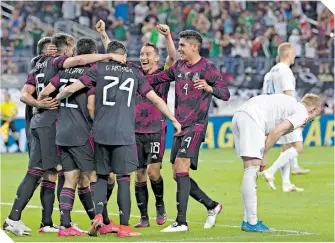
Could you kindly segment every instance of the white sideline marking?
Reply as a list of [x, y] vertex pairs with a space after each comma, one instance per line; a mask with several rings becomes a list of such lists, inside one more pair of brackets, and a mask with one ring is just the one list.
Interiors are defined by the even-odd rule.
[[[275, 235], [271, 234], [268, 236], [283, 236], [302, 235], [314, 235], [317, 233], [310, 232], [306, 232], [295, 230], [276, 229], [272, 229], [272, 232], [280, 232], [289, 233], [284, 235], [279, 234]], [[240, 228], [240, 226], [232, 225], [220, 224], [216, 224], [215, 227], [221, 227], [236, 228]], [[26, 208], [37, 209], [41, 209], [41, 206], [29, 205], [27, 205]], [[86, 214], [86, 211], [82, 210], [72, 210], [72, 212], [77, 213], [81, 213]], [[0, 202], [0, 205], [8, 206], [12, 206], [13, 204], [12, 203]], [[188, 223], [195, 224], [199, 224], [203, 225], [205, 223], [201, 222], [188, 221]], [[228, 236], [226, 237], [222, 237], [222, 239], [225, 238], [242, 238], [244, 237], [234, 236]], [[140, 218], [140, 216], [134, 215], [130, 215], [130, 217], [136, 218]], [[119, 214], [111, 213], [109, 213], [109, 215], [114, 216], [119, 216]], [[197, 238], [195, 239], [190, 239], [193, 240], [199, 240], [203, 239], [204, 240], [209, 238]], [[176, 220], [171, 219], [166, 220], [168, 221], [173, 222]], [[59, 211], [58, 207], [53, 209]], [[157, 219], [155, 218], [149, 217], [151, 218], [149, 219]], [[214, 239], [218, 239], [220, 238], [215, 238], [211, 237]], [[183, 241], [185, 240], [181, 240], [179, 241]], [[189, 240], [189, 238], [186, 239]], [[263, 238], [263, 233], [262, 236]]]

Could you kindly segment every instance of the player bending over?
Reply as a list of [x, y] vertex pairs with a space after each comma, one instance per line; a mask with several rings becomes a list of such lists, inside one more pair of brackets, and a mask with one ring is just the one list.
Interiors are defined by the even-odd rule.
[[[257, 204], [256, 181], [259, 171], [262, 171], [266, 164], [265, 156], [271, 147], [277, 142], [280, 137], [304, 126], [312, 120], [319, 114], [321, 106], [321, 100], [319, 96], [312, 94], [306, 94], [300, 103], [294, 98], [284, 94], [274, 94], [272, 95], [262, 95], [252, 98], [242, 105], [236, 112], [233, 117], [232, 124], [232, 128], [237, 156], [241, 157], [244, 163], [244, 174], [242, 182], [242, 198], [244, 210], [244, 214], [241, 229], [248, 232], [267, 232], [271, 230], [258, 219], [257, 214]], [[293, 147], [285, 151], [285, 160], [292, 156], [297, 156], [297, 152]], [[267, 136], [266, 140], [263, 138]]]
[[[285, 162], [283, 158], [285, 151], [293, 147], [297, 152], [298, 154], [302, 152], [303, 146], [302, 129], [296, 129], [295, 131], [280, 138], [277, 143], [282, 145], [282, 152], [278, 158], [268, 170], [264, 171], [264, 176], [273, 190], [277, 190], [274, 184], [274, 176], [277, 170], [280, 169], [282, 176], [282, 181], [283, 183], [282, 188], [284, 192], [298, 191], [302, 191], [304, 190], [292, 184], [290, 180], [290, 163], [292, 167], [292, 174], [302, 174], [307, 173], [311, 170], [300, 168], [297, 161], [297, 156], [291, 157]], [[274, 66], [264, 77], [263, 93], [268, 95], [275, 94], [284, 94], [295, 97], [295, 90], [296, 82], [292, 70], [290, 69], [290, 65], [294, 64], [295, 54], [293, 46], [289, 43], [283, 43], [278, 48], [278, 53], [279, 63]]]
[[[95, 194], [95, 206], [96, 216], [88, 233], [93, 236], [97, 235], [98, 231], [103, 225], [103, 218], [102, 214], [106, 200], [107, 184], [108, 173], [112, 172], [117, 175], [118, 191], [118, 204], [120, 212], [120, 229], [118, 233], [119, 237], [134, 236], [138, 236], [142, 234], [132, 231], [129, 225], [130, 210], [131, 206], [130, 197], [130, 174], [137, 170], [138, 164], [136, 151], [135, 130], [135, 100], [137, 92], [151, 100], [156, 106], [167, 118], [171, 120], [178, 133], [182, 130], [179, 123], [173, 116], [164, 102], [152, 89], [143, 76], [137, 69], [115, 61], [101, 62], [93, 66], [77, 81], [73, 84], [65, 88], [58, 94], [57, 99], [62, 99], [85, 87], [95, 87], [95, 110], [93, 127], [95, 144], [95, 161], [98, 179]], [[107, 52], [120, 54], [124, 55], [124, 61], [126, 61], [126, 49], [123, 44], [117, 41], [113, 41], [108, 44]]]
[[175, 223], [168, 227], [162, 230], [162, 232], [172, 232], [187, 231], [188, 227], [186, 219], [186, 215], [189, 195], [204, 205], [208, 211], [208, 216], [204, 228], [210, 228], [215, 225], [216, 217], [222, 209], [222, 204], [215, 201], [210, 198], [202, 191], [194, 180], [189, 175], [190, 168], [196, 171], [198, 163], [198, 157], [201, 144], [204, 140], [208, 122], [208, 111], [213, 95], [218, 98], [226, 101], [230, 99], [230, 94], [220, 72], [213, 63], [200, 56], [199, 52], [202, 44], [202, 37], [197, 31], [187, 30], [179, 34], [180, 39], [178, 51], [179, 51], [181, 60], [179, 60], [167, 70], [151, 75], [146, 76], [150, 84], [157, 85], [162, 83], [176, 81], [175, 96], [175, 112], [177, 119], [182, 125], [182, 132], [174, 137], [170, 160], [173, 165], [173, 175], [177, 183], [177, 206], [178, 214]]

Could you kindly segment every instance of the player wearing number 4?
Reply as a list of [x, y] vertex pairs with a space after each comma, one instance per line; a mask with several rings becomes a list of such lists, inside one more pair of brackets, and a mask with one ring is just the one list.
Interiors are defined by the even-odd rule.
[[[75, 92], [86, 87], [95, 87], [95, 108], [93, 128], [93, 132], [95, 144], [95, 161], [98, 179], [95, 194], [95, 204], [96, 216], [89, 231], [89, 235], [97, 235], [97, 232], [103, 224], [103, 218], [102, 214], [104, 202], [106, 201], [107, 183], [108, 174], [112, 172], [117, 175], [118, 189], [118, 201], [120, 220], [120, 229], [118, 233], [119, 237], [134, 236], [138, 236], [142, 234], [133, 231], [129, 225], [130, 210], [131, 206], [130, 197], [130, 174], [137, 170], [138, 164], [136, 151], [135, 128], [135, 101], [137, 92], [149, 99], [172, 123], [176, 129], [177, 133], [181, 132], [181, 126], [178, 121], [174, 118], [164, 101], [153, 91], [151, 87], [145, 79], [144, 75], [135, 68], [126, 65], [116, 61], [109, 61], [107, 62], [100, 62], [94, 65], [78, 80], [71, 85], [63, 89], [56, 97], [59, 100], [70, 96]], [[117, 41], [113, 41], [108, 44], [107, 52], [120, 54], [124, 56], [124, 62], [125, 64], [127, 51], [123, 44]]]
[[[274, 182], [274, 176], [277, 170], [280, 169], [282, 176], [282, 188], [284, 192], [298, 191], [302, 191], [304, 190], [292, 184], [290, 180], [290, 164], [291, 166], [292, 174], [304, 174], [309, 172], [310, 170], [299, 167], [297, 157], [292, 155], [287, 158], [286, 153], [287, 150], [292, 149], [296, 150], [297, 154], [301, 153], [303, 148], [302, 129], [296, 129], [295, 131], [280, 138], [277, 143], [282, 145], [282, 152], [278, 158], [269, 169], [264, 171], [264, 175], [266, 180], [272, 189], [276, 190]], [[294, 64], [295, 54], [293, 46], [289, 43], [283, 43], [278, 48], [278, 53], [279, 63], [274, 66], [264, 77], [263, 93], [268, 95], [277, 94], [284, 94], [295, 97], [295, 87], [296, 85], [295, 78], [291, 69], [290, 70], [290, 65]]]
[[204, 205], [208, 211], [208, 216], [204, 228], [210, 228], [215, 225], [216, 217], [222, 209], [222, 204], [215, 201], [210, 198], [202, 191], [194, 180], [189, 175], [189, 169], [197, 170], [199, 151], [201, 144], [204, 140], [208, 121], [208, 111], [213, 95], [218, 98], [227, 101], [230, 97], [229, 91], [223, 79], [219, 69], [212, 63], [200, 56], [199, 52], [202, 44], [202, 37], [197, 31], [187, 30], [179, 34], [180, 39], [178, 51], [180, 54], [180, 59], [167, 70], [151, 75], [146, 76], [150, 84], [154, 85], [158, 85], [162, 83], [176, 81], [175, 113], [178, 121], [182, 124], [182, 132], [174, 137], [170, 160], [173, 165], [173, 171], [174, 177], [177, 183], [177, 206], [178, 214], [175, 223], [168, 227], [162, 230], [162, 232], [174, 232], [187, 231], [188, 227], [186, 219], [186, 215], [189, 195]]
[[[136, 120], [135, 124], [136, 134], [136, 140], [139, 166], [136, 172], [135, 189], [137, 204], [141, 214], [140, 222], [134, 225], [138, 228], [150, 226], [148, 214], [148, 200], [149, 198], [147, 184], [147, 177], [149, 176], [151, 184], [156, 200], [156, 224], [163, 225], [167, 219], [164, 202], [164, 188], [163, 179], [160, 172], [162, 165], [162, 161], [164, 154], [165, 146], [166, 122], [161, 112], [147, 99], [138, 93], [136, 99]], [[134, 66], [146, 75], [157, 73], [166, 69], [175, 62], [177, 54], [168, 25], [158, 25], [157, 29], [165, 37], [168, 53], [164, 67], [159, 67], [159, 61], [160, 57], [158, 48], [152, 43], [145, 43], [141, 49], [140, 56], [141, 67]], [[166, 102], [169, 89], [171, 83], [164, 83], [153, 87], [155, 92]], [[96, 29], [100, 34], [106, 49], [110, 41], [105, 31], [105, 23], [101, 20], [96, 24]]]
[[[319, 114], [321, 106], [321, 100], [319, 96], [312, 94], [308, 94], [304, 96], [301, 102], [297, 102], [297, 100], [284, 94], [275, 94], [271, 95], [262, 95], [254, 97], [249, 100], [239, 108], [233, 117], [232, 124], [232, 130], [234, 138], [236, 154], [244, 161], [244, 173], [242, 183], [242, 198], [244, 210], [243, 223], [242, 221], [241, 230], [249, 232], [267, 232], [271, 230], [257, 219], [257, 195], [256, 191], [257, 187], [256, 182], [259, 172], [263, 170], [266, 165], [265, 156], [269, 150], [278, 140], [281, 136], [289, 133], [296, 129], [302, 128]], [[288, 159], [291, 156], [297, 156], [297, 152], [293, 147], [284, 152], [286, 153], [284, 159]]]

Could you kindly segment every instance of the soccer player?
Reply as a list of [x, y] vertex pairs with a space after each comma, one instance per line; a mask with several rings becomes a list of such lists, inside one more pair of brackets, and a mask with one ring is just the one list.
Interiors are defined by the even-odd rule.
[[[149, 227], [148, 206], [148, 198], [147, 177], [149, 177], [156, 200], [156, 224], [163, 225], [167, 219], [164, 203], [164, 188], [163, 179], [160, 172], [165, 149], [166, 121], [160, 111], [147, 99], [141, 95], [137, 93], [135, 110], [136, 112], [135, 120], [136, 141], [139, 166], [136, 172], [135, 189], [135, 193], [137, 204], [141, 214], [140, 222], [134, 225], [136, 228]], [[158, 48], [153, 44], [148, 42], [143, 44], [140, 54], [140, 59], [141, 67], [136, 67], [145, 75], [157, 73], [166, 69], [174, 63], [177, 55], [173, 40], [171, 36], [169, 27], [166, 25], [158, 25], [156, 29], [165, 37], [167, 47], [168, 55], [165, 62], [164, 67], [159, 67], [159, 61], [160, 57]], [[155, 92], [166, 102], [169, 89], [171, 83], [164, 83], [153, 87]], [[96, 29], [100, 34], [106, 48], [110, 40], [105, 30], [105, 23], [101, 20], [96, 24]]]
[[230, 97], [229, 91], [223, 79], [219, 69], [212, 63], [206, 59], [200, 56], [199, 52], [202, 44], [202, 37], [197, 31], [187, 30], [179, 34], [180, 39], [178, 50], [180, 54], [180, 59], [167, 70], [151, 75], [146, 76], [150, 84], [155, 85], [166, 82], [176, 81], [176, 87], [175, 112], [177, 119], [182, 125], [182, 132], [174, 137], [170, 160], [173, 166], [174, 177], [177, 183], [177, 203], [178, 215], [175, 223], [168, 227], [162, 230], [162, 232], [172, 232], [187, 231], [188, 229], [186, 218], [186, 214], [189, 195], [204, 205], [208, 211], [208, 216], [204, 228], [212, 228], [215, 224], [216, 216], [222, 211], [222, 204], [212, 200], [202, 191], [194, 180], [189, 175], [189, 169], [197, 170], [198, 157], [201, 144], [204, 140], [208, 121], [208, 111], [213, 95], [218, 98], [227, 101]]
[[[132, 231], [129, 225], [130, 210], [131, 206], [130, 197], [130, 173], [137, 171], [138, 163], [136, 151], [135, 130], [135, 105], [136, 91], [146, 97], [155, 104], [158, 109], [170, 120], [176, 129], [177, 133], [181, 132], [181, 127], [179, 123], [173, 116], [164, 102], [152, 89], [143, 76], [137, 69], [115, 61], [101, 62], [93, 66], [77, 81], [73, 84], [65, 88], [55, 97], [59, 100], [70, 95], [86, 86], [90, 87], [95, 86], [95, 110], [93, 127], [93, 131], [95, 143], [95, 160], [98, 179], [95, 194], [95, 204], [96, 216], [88, 234], [95, 236], [98, 230], [103, 224], [103, 219], [102, 212], [106, 201], [107, 181], [108, 174], [112, 172], [117, 175], [118, 191], [118, 204], [120, 212], [120, 229], [118, 233], [119, 237], [138, 236], [142, 234]], [[113, 41], [108, 44], [107, 53], [116, 53], [124, 55], [124, 59], [126, 62], [126, 49], [122, 43], [118, 41]]]
[[[22, 89], [20, 96], [20, 101], [26, 104], [26, 133], [28, 144], [28, 151], [30, 155], [30, 143], [31, 139], [30, 130], [30, 122], [33, 115], [33, 107], [44, 109], [57, 109], [58, 103], [55, 99], [49, 98], [41, 100], [37, 100], [35, 84], [36, 77], [41, 73], [42, 64], [47, 57], [47, 48], [51, 42], [51, 37], [43, 37], [37, 44], [37, 49], [39, 56], [38, 56], [32, 60], [32, 70], [29, 74], [27, 80]], [[3, 229], [19, 235], [26, 234], [24, 235], [30, 234], [31, 229], [25, 226], [21, 219], [22, 212], [33, 195], [34, 192], [40, 183], [40, 180], [43, 174], [42, 170], [35, 168], [29, 168], [23, 180], [17, 190], [15, 200], [11, 210], [10, 214], [3, 224]]]
[[[47, 110], [39, 109], [32, 119], [30, 125], [32, 138], [31, 140], [30, 163], [29, 168], [38, 168], [44, 171], [43, 179], [41, 183], [41, 190], [42, 218], [40, 232], [58, 232], [58, 228], [55, 228], [52, 221], [53, 204], [55, 196], [55, 184], [57, 177], [57, 173], [56, 169], [58, 161], [57, 161], [55, 140], [56, 132], [56, 121], [58, 113], [58, 110]], [[39, 94], [43, 88], [47, 86], [52, 78], [57, 74], [60, 69], [73, 67], [87, 64], [106, 59], [111, 56], [106, 54], [90, 54], [73, 57], [74, 38], [66, 34], [61, 33], [53, 35], [51, 42], [58, 50], [54, 56], [47, 57], [45, 61], [41, 65], [41, 71], [32, 85], [35, 85], [37, 94]], [[57, 92], [53, 92], [50, 96], [54, 98]]]
[[[65, 176], [65, 182], [60, 195], [60, 209], [61, 227], [58, 233], [59, 236], [79, 236], [86, 235], [81, 230], [71, 225], [71, 221], [70, 214], [73, 206], [75, 194], [75, 190], [79, 182], [80, 173], [86, 175], [93, 186], [96, 182], [95, 168], [93, 160], [93, 149], [94, 143], [92, 137], [90, 136], [91, 132], [93, 116], [91, 107], [94, 107], [94, 96], [92, 90], [85, 89], [78, 92], [61, 103], [58, 118], [58, 125], [56, 133], [56, 144], [60, 146], [60, 156], [62, 168]], [[39, 95], [39, 99], [45, 98], [55, 91], [58, 91], [69, 85], [75, 80], [82, 76], [83, 73], [89, 69], [91, 65], [62, 69], [57, 75], [53, 77], [47, 87], [42, 90]], [[90, 190], [87, 186], [86, 188], [78, 188], [78, 194], [91, 220], [95, 218], [94, 207]], [[92, 54], [96, 53], [96, 44], [94, 40], [90, 38], [80, 38], [76, 45], [76, 55]], [[100, 230], [104, 233], [117, 232], [119, 228], [114, 224], [108, 221], [105, 227]]]
[[[264, 175], [272, 189], [276, 190], [274, 183], [274, 175], [279, 168], [281, 171], [283, 184], [281, 189], [285, 192], [298, 191], [302, 191], [304, 190], [292, 184], [290, 180], [290, 164], [292, 165], [292, 174], [304, 174], [309, 172], [311, 170], [300, 168], [297, 161], [297, 157], [291, 157], [286, 162], [282, 160], [285, 157], [284, 152], [292, 147], [296, 150], [298, 154], [302, 152], [303, 146], [302, 129], [296, 129], [295, 131], [280, 138], [277, 143], [282, 145], [282, 153], [270, 168], [264, 171]], [[277, 64], [265, 75], [263, 87], [263, 93], [268, 95], [273, 94], [284, 94], [295, 97], [295, 87], [296, 85], [295, 78], [291, 69], [290, 70], [290, 65], [294, 64], [295, 56], [295, 52], [293, 46], [289, 43], [283, 43], [278, 48], [278, 53], [279, 63]]]
[[[294, 98], [284, 94], [274, 94], [272, 95], [262, 95], [254, 97], [249, 100], [240, 107], [233, 116], [232, 124], [232, 128], [237, 156], [241, 157], [244, 163], [244, 173], [242, 183], [242, 198], [244, 210], [244, 215], [241, 230], [249, 232], [267, 232], [271, 230], [257, 219], [257, 203], [256, 182], [259, 172], [266, 166], [265, 156], [271, 147], [277, 142], [280, 137], [304, 126], [312, 120], [319, 114], [321, 107], [321, 100], [319, 96], [312, 94], [306, 94], [300, 103]], [[284, 152], [286, 160], [291, 156], [297, 156], [297, 151], [292, 147]]]
[[[4, 95], [4, 101], [1, 105], [0, 109], [1, 117], [1, 122], [0, 126], [1, 126], [6, 122], [10, 123], [9, 124], [9, 128], [11, 129], [15, 142], [17, 145], [19, 151], [19, 138], [17, 130], [14, 123], [15, 117], [16, 116], [18, 111], [17, 104], [16, 104], [10, 100], [10, 94], [7, 92], [5, 92]], [[5, 141], [5, 146], [7, 149], [8, 151], [8, 140]]]

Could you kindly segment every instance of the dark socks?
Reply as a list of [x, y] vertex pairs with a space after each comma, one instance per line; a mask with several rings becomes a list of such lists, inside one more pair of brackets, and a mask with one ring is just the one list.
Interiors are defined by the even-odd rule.
[[104, 221], [103, 223], [106, 225], [110, 224], [109, 215], [108, 217], [108, 212], [107, 208], [108, 202], [112, 194], [114, 187], [115, 183], [111, 184], [108, 184], [107, 187], [107, 198], [104, 208], [103, 213], [102, 213]]
[[156, 206], [159, 207], [163, 205], [164, 205], [163, 195], [164, 193], [164, 187], [163, 178], [161, 177], [159, 177], [159, 179], [155, 181], [154, 181], [150, 179], [152, 189], [154, 193], [156, 200]]
[[147, 182], [135, 182], [135, 193], [137, 204], [141, 214], [141, 218], [144, 219], [148, 220], [148, 211], [147, 213], [148, 205], [148, 193]]
[[176, 221], [180, 224], [186, 224], [186, 217], [188, 201], [189, 196], [191, 187], [190, 176], [189, 178], [189, 173], [185, 172], [183, 173], [176, 173], [177, 189], [177, 207], [178, 213]]
[[57, 190], [57, 198], [59, 203], [60, 201], [60, 194], [63, 188], [65, 182], [65, 178], [64, 173], [63, 171], [58, 171], [58, 175]]
[[199, 187], [195, 181], [191, 178], [190, 179], [191, 185], [190, 196], [196, 200], [197, 201], [201, 203], [209, 210], [214, 209], [217, 205], [218, 203], [210, 199]]
[[119, 208], [120, 221], [120, 225], [128, 226], [129, 222], [130, 212], [131, 207], [130, 188], [130, 175], [125, 175], [123, 176], [117, 176], [118, 190], [117, 200]]
[[95, 216], [95, 211], [93, 202], [90, 188], [88, 187], [81, 187], [83, 188], [78, 188], [78, 195], [81, 202], [87, 214], [91, 221], [92, 220], [93, 220]]
[[71, 218], [70, 216], [73, 206], [75, 194], [75, 190], [74, 190], [70, 188], [63, 188], [60, 194], [60, 216], [61, 226], [63, 226], [66, 228], [72, 227], [71, 226]]
[[40, 197], [42, 208], [42, 225], [45, 226], [53, 226], [52, 215], [55, 197], [55, 189], [56, 183], [44, 180], [43, 180], [41, 184]]
[[35, 191], [39, 184], [43, 174], [43, 171], [38, 169], [29, 169], [26, 174], [17, 190], [15, 199], [11, 212], [9, 216], [9, 219], [17, 221], [21, 219], [21, 214], [23, 210], [33, 195]]
[[107, 187], [107, 180], [108, 176], [102, 175], [98, 175], [97, 181], [95, 187], [94, 196], [95, 210], [95, 215], [102, 214], [105, 206], [106, 201]]

